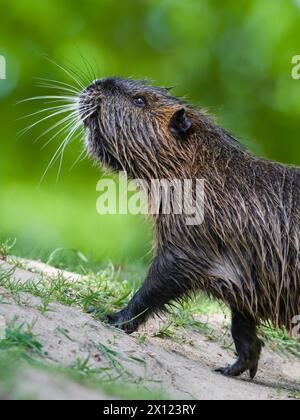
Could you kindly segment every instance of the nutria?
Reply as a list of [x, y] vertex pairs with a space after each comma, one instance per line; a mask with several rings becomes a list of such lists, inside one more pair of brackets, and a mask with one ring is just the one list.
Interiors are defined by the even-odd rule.
[[[225, 302], [232, 310], [232, 333], [238, 356], [236, 363], [219, 371], [226, 375], [237, 376], [249, 370], [251, 378], [255, 377], [263, 344], [258, 337], [258, 326], [265, 321], [271, 321], [275, 327], [285, 327], [291, 331], [294, 317], [300, 314], [300, 169], [259, 158], [252, 155], [231, 135], [217, 125], [210, 116], [182, 100], [172, 96], [169, 89], [154, 87], [145, 82], [119, 78], [109, 78], [94, 81], [80, 96], [81, 114], [88, 132], [86, 141], [89, 152], [98, 161], [117, 171], [125, 170], [131, 178], [144, 179], [205, 179], [205, 206], [204, 223], [189, 227], [184, 221], [183, 215], [159, 214], [155, 216], [156, 243], [154, 260], [144, 283], [125, 309], [109, 316], [109, 321], [129, 333], [133, 332], [151, 315], [165, 310], [167, 304], [200, 291]], [[88, 110], [94, 110], [93, 114], [88, 117]]]

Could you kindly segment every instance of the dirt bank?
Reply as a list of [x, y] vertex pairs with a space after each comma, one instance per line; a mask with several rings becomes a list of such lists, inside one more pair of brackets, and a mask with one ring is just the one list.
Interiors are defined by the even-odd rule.
[[[32, 325], [32, 330], [43, 346], [44, 359], [54, 365], [72, 366], [78, 360], [88, 360], [91, 368], [105, 368], [119, 372], [122, 379], [137, 383], [141, 382], [150, 389], [156, 389], [172, 398], [225, 400], [236, 399], [240, 400], [285, 399], [295, 398], [300, 393], [300, 361], [295, 357], [278, 355], [267, 347], [264, 351], [258, 375], [253, 383], [249, 381], [247, 375], [239, 379], [226, 378], [214, 372], [215, 368], [231, 363], [235, 357], [232, 350], [224, 348], [218, 340], [214, 341], [206, 335], [190, 329], [184, 332], [189, 339], [178, 340], [154, 337], [155, 321], [149, 322], [139, 333], [129, 336], [100, 322], [77, 308], [51, 302], [46, 312], [41, 311], [41, 299], [28, 293], [16, 294], [9, 290], [0, 288], [0, 316], [4, 317], [8, 325], [15, 321]], [[69, 380], [60, 380], [53, 374], [41, 373], [27, 367], [20, 375], [18, 388], [39, 398], [66, 399], [77, 399], [81, 396], [86, 399], [106, 398], [106, 394]], [[58, 270], [33, 262], [25, 269], [16, 268], [12, 277], [16, 282], [39, 281], [41, 274], [51, 277], [56, 275]], [[227, 333], [222, 317], [212, 315], [209, 321], [213, 329], [221, 335]], [[12, 268], [11, 263], [1, 262], [0, 267], [6, 270]], [[78, 276], [67, 273], [75, 282]]]

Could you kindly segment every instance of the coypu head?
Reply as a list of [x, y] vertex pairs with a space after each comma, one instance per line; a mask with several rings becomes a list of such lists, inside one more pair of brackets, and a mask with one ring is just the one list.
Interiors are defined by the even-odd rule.
[[86, 145], [90, 154], [98, 161], [114, 170], [124, 170], [131, 176], [137, 178], [155, 178], [184, 176], [184, 168], [191, 168], [191, 162], [195, 160], [195, 126], [200, 113], [188, 104], [170, 94], [170, 89], [154, 87], [145, 82], [119, 78], [106, 78], [95, 81], [82, 92], [79, 103], [80, 113], [87, 130]]

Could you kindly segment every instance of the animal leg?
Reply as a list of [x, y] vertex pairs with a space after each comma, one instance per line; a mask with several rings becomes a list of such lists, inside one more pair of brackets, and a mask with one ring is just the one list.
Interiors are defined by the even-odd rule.
[[160, 259], [156, 258], [151, 267], [148, 275], [143, 285], [132, 298], [127, 307], [119, 312], [109, 315], [108, 318], [109, 323], [121, 329], [130, 334], [137, 330], [140, 324], [144, 323], [152, 314], [161, 312], [165, 310], [165, 306], [172, 300], [175, 300], [181, 297], [187, 291], [181, 286], [187, 283], [184, 282], [176, 281], [176, 277], [170, 268], [173, 265], [164, 259]]
[[235, 344], [238, 356], [237, 361], [231, 366], [216, 370], [224, 375], [236, 377], [249, 370], [251, 379], [254, 379], [257, 373], [261, 351], [264, 344], [257, 336], [257, 326], [252, 318], [241, 314], [237, 312], [233, 312], [232, 317], [232, 334]]

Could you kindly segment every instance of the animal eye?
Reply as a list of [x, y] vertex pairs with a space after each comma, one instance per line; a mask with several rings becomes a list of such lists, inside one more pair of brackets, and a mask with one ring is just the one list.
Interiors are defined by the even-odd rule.
[[133, 97], [134, 104], [139, 107], [145, 107], [146, 105], [146, 101], [143, 97], [139, 96], [134, 98]]

